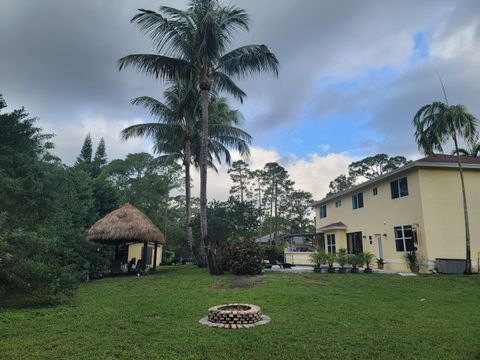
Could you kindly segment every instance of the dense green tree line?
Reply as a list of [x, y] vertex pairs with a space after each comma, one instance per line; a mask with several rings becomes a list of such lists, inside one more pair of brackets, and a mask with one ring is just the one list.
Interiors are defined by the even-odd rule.
[[174, 194], [175, 190], [181, 189], [184, 180], [180, 165], [159, 163], [154, 157], [146, 153], [130, 154], [124, 159], [114, 160], [108, 163], [105, 140], [101, 139], [94, 154], [91, 136], [87, 135], [74, 166], [64, 165], [59, 158], [51, 154], [53, 135], [44, 133], [37, 125], [38, 120], [22, 109], [5, 112], [6, 103], [0, 95], [0, 298], [4, 303], [14, 298], [36, 303], [53, 301], [70, 294], [79, 281], [100, 277], [109, 268], [112, 257], [111, 247], [85, 242], [84, 231], [98, 219], [125, 202], [130, 202], [146, 213], [166, 234], [171, 247], [181, 253], [185, 247], [185, 237], [183, 231], [185, 217], [181, 209], [185, 199]]

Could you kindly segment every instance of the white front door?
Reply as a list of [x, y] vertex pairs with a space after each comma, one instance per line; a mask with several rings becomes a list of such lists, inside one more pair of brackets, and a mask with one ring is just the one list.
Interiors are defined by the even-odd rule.
[[383, 251], [382, 242], [382, 238], [381, 234], [376, 234], [375, 236], [377, 241], [378, 253], [378, 257], [383, 259]]

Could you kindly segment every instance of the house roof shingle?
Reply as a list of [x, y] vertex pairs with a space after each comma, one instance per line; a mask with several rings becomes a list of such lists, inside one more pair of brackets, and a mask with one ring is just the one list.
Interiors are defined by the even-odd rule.
[[[455, 155], [438, 154], [434, 156], [429, 156], [416, 160], [415, 163], [426, 163], [424, 162], [433, 163], [448, 163], [457, 164], [457, 156]], [[466, 156], [461, 156], [461, 163], [464, 164], [479, 164], [480, 166], [480, 157]]]

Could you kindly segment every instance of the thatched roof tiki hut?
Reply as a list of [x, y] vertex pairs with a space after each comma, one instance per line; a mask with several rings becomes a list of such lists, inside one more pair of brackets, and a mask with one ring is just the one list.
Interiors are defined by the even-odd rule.
[[[132, 258], [141, 257], [141, 263], [144, 267], [151, 266], [155, 270], [161, 259], [161, 252], [165, 239], [163, 234], [153, 223], [149, 218], [134, 206], [127, 203], [120, 208], [111, 212], [98, 221], [90, 228], [86, 232], [86, 240], [106, 244], [110, 244], [115, 245], [115, 255], [112, 267], [112, 274], [120, 271], [120, 264], [118, 258], [118, 250], [119, 244], [127, 244], [129, 248], [129, 262]], [[160, 254], [157, 260], [157, 254], [160, 248]], [[140, 246], [143, 242], [143, 247]]]

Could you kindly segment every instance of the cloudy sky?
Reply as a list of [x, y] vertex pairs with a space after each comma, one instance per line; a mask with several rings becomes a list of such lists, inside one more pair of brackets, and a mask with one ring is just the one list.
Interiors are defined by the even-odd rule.
[[[278, 57], [281, 67], [278, 79], [268, 75], [252, 77], [238, 82], [249, 96], [243, 105], [231, 101], [245, 116], [244, 128], [254, 137], [251, 161], [252, 167], [262, 167], [267, 161], [278, 161], [289, 170], [298, 187], [310, 191], [318, 198], [325, 194], [330, 180], [344, 172], [352, 160], [382, 152], [414, 159], [420, 155], [413, 141], [411, 119], [420, 106], [443, 98], [437, 72], [441, 74], [451, 103], [463, 103], [475, 116], [480, 116], [480, 1], [404, 0], [393, 1], [343, 0], [242, 0], [235, 3], [251, 13], [251, 32], [239, 34], [237, 46], [253, 43], [267, 44]], [[68, 165], [73, 162], [87, 133], [91, 133], [95, 143], [105, 137], [109, 159], [120, 158], [129, 152], [151, 151], [151, 144], [144, 140], [120, 142], [119, 131], [129, 125], [152, 120], [144, 110], [129, 105], [130, 98], [146, 95], [160, 98], [165, 85], [132, 70], [117, 72], [116, 61], [129, 53], [153, 53], [153, 47], [129, 21], [138, 8], [155, 9], [162, 5], [184, 8], [188, 2], [181, 0], [137, 0], [133, 1], [81, 0], [0, 0], [0, 90], [11, 109], [22, 106], [40, 119], [40, 126], [46, 131], [55, 133], [56, 152]], [[228, 195], [229, 181], [224, 167], [218, 175], [210, 175], [210, 197], [222, 199]]]

